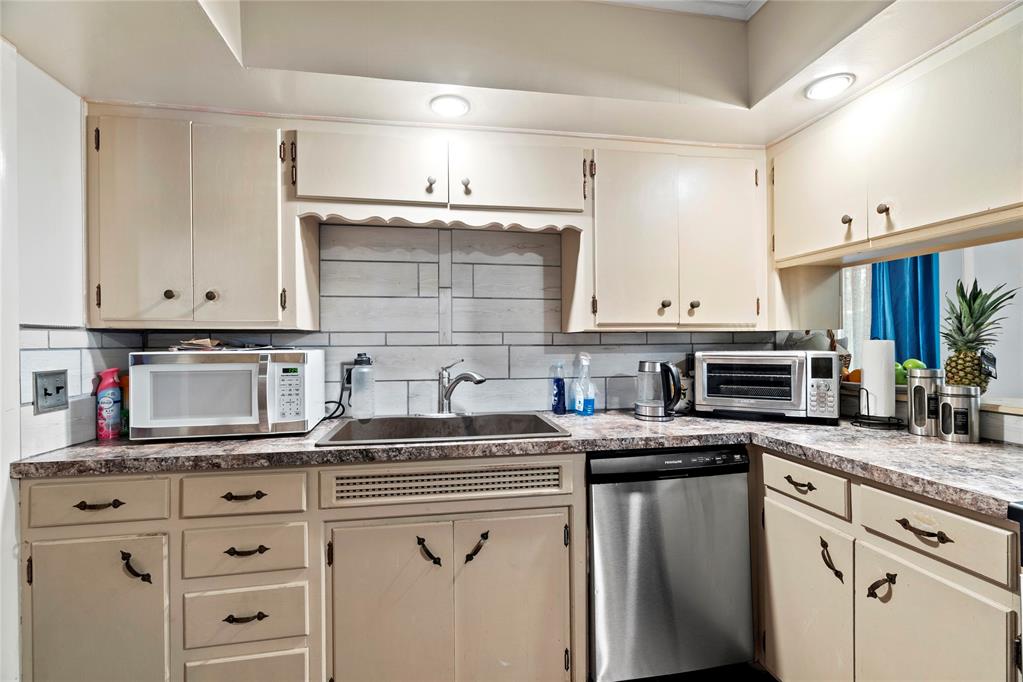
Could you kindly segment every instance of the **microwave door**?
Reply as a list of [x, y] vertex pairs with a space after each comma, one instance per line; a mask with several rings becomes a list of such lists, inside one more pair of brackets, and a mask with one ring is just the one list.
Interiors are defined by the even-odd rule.
[[805, 359], [800, 357], [713, 356], [706, 357], [701, 378], [704, 404], [725, 409], [753, 410], [794, 414], [803, 410], [805, 402], [802, 388], [805, 369]]

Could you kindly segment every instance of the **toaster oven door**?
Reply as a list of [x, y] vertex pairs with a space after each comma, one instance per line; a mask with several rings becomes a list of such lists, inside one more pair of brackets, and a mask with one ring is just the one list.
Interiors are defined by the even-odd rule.
[[267, 376], [270, 360], [268, 354], [233, 352], [210, 352], [190, 354], [161, 354], [132, 356], [129, 397], [130, 437], [134, 439], [243, 435], [254, 435], [270, 432]]
[[806, 402], [805, 382], [806, 378], [806, 354], [781, 352], [768, 354], [704, 354], [697, 370], [697, 408], [779, 413], [791, 416], [805, 416]]

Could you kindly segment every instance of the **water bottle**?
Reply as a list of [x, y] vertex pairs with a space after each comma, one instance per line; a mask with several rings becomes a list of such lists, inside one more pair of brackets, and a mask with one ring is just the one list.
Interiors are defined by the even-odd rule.
[[374, 382], [374, 371], [371, 358], [365, 353], [358, 353], [350, 372], [351, 393], [350, 398], [351, 411], [350, 416], [358, 420], [371, 419], [374, 415], [375, 407]]
[[551, 408], [554, 413], [558, 415], [562, 415], [566, 414], [566, 399], [565, 390], [564, 367], [563, 362], [559, 361], [554, 364], [552, 372], [552, 399]]
[[573, 384], [572, 409], [575, 414], [586, 416], [593, 415], [595, 406], [595, 390], [590, 379], [590, 354], [581, 351], [577, 356], [577, 362], [579, 366], [579, 375]]

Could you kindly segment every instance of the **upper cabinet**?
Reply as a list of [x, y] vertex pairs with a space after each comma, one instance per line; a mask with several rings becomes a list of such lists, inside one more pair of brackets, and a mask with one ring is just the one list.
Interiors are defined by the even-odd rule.
[[773, 148], [775, 258], [781, 266], [829, 261], [861, 252], [868, 261], [874, 251], [885, 249], [885, 257], [896, 257], [940, 240], [944, 247], [1008, 237], [1013, 226], [994, 228], [1007, 222], [1000, 214], [1019, 206], [1023, 199], [1023, 25], [1023, 13], [1015, 12], [989, 24]]
[[[93, 133], [89, 153], [89, 252], [91, 293], [89, 324], [94, 327], [241, 328], [318, 328], [317, 260], [310, 261], [305, 252], [316, 247], [316, 227], [289, 225], [282, 234], [282, 192], [288, 184], [282, 176], [281, 135], [277, 129], [194, 124], [188, 120], [102, 116], [88, 120]], [[296, 298], [302, 294], [308, 299], [303, 306]]]
[[692, 325], [724, 327], [754, 325], [760, 312], [757, 292], [766, 257], [756, 199], [760, 173], [751, 158], [709, 157], [611, 150], [595, 150], [594, 224], [595, 318], [597, 326], [642, 327]]
[[374, 202], [392, 202], [443, 205], [448, 204], [448, 157], [446, 140], [437, 134], [420, 137], [407, 137], [296, 131], [295, 171], [296, 196], [306, 198]]
[[581, 148], [550, 146], [526, 146], [459, 141], [450, 145], [450, 203], [452, 207], [471, 208], [497, 208], [560, 211], [582, 211], [584, 207], [584, 154]]

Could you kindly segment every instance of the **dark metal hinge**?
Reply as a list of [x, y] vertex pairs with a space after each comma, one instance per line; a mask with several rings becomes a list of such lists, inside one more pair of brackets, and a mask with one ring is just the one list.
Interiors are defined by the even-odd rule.
[[594, 295], [591, 300], [591, 311], [593, 315], [597, 314], [598, 309], [598, 305], [596, 296]]
[[297, 166], [293, 163], [291, 167], [291, 184], [296, 186], [297, 182]]
[[766, 509], [762, 508], [761, 513], [761, 522], [762, 528], [765, 528], [765, 510]]
[[761, 301], [760, 297], [756, 297], [756, 315], [759, 316], [761, 311], [761, 305], [760, 301]]
[[775, 183], [775, 168], [772, 166], [770, 174], [770, 180], [772, 187]]
[[279, 146], [279, 158], [282, 163], [286, 160], [286, 143], [282, 140]]
[[28, 586], [33, 584], [33, 559], [30, 555], [26, 562], [26, 578]]
[[97, 126], [94, 130], [94, 147], [97, 152], [100, 148], [100, 130]]
[[1014, 642], [1013, 651], [1015, 665], [1017, 669], [1023, 671], [1023, 641], [1021, 641], [1021, 637], [1017, 637]]
[[584, 201], [587, 197], [587, 160], [584, 158], [582, 162], [583, 180], [582, 186], [583, 188], [583, 195]]
[[775, 252], [775, 237], [776, 236], [772, 235], [771, 245], [771, 249], [772, 253]]
[[571, 659], [570, 652], [567, 647], [564, 651], [564, 669], [568, 672], [571, 668]]
[[95, 291], [95, 304], [97, 308], [101, 308], [101, 284], [97, 284]]
[[282, 288], [280, 295], [280, 305], [282, 310], [287, 310], [287, 295], [286, 288]]
[[570, 529], [568, 524], [564, 525], [563, 539], [564, 545], [567, 547], [570, 543]]
[[597, 173], [597, 165], [595, 159], [591, 159], [589, 162], [589, 173], [590, 177], [594, 177]]
[[329, 541], [327, 544], [327, 565], [332, 567], [334, 559], [334, 551], [333, 542]]
[[759, 169], [755, 169], [754, 180], [755, 178], [755, 186], [759, 186]]
[[291, 141], [290, 146], [290, 158], [293, 163], [295, 163], [297, 159], [297, 145], [295, 141]]

